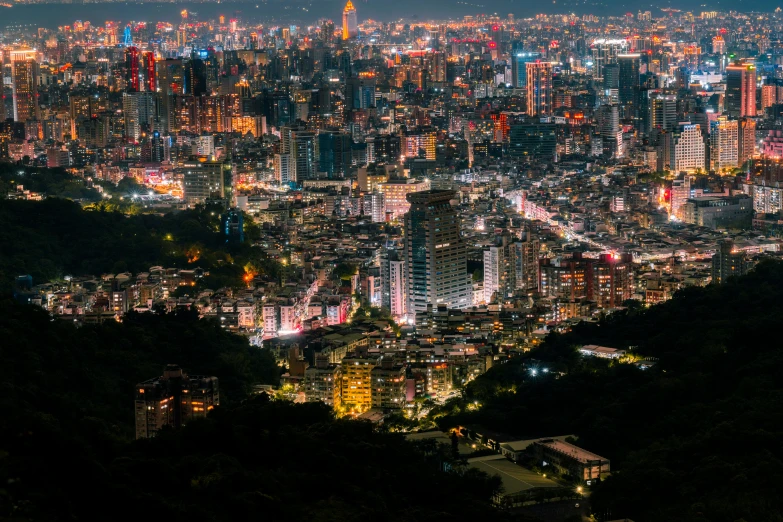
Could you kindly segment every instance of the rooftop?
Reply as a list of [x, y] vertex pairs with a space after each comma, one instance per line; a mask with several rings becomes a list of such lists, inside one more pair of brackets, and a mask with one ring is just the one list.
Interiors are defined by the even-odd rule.
[[499, 475], [502, 481], [505, 495], [511, 495], [536, 488], [552, 488], [559, 487], [558, 484], [526, 468], [520, 466], [512, 462], [501, 455], [492, 455], [490, 456], [467, 459], [470, 466], [485, 472], [490, 475]]
[[586, 464], [595, 460], [605, 461], [609, 460], [598, 455], [564, 441], [553, 439], [548, 439], [546, 440], [538, 441], [537, 444], [546, 446], [560, 453], [567, 455], [580, 462]]

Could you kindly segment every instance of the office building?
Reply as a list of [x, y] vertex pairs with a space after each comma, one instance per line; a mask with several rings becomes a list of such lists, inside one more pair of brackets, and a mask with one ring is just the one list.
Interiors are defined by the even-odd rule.
[[231, 171], [224, 162], [212, 161], [205, 161], [201, 162], [187, 162], [175, 170], [175, 174], [183, 176], [183, 197], [188, 206], [192, 207], [199, 204], [203, 204], [207, 199], [224, 200], [231, 191]]
[[713, 54], [724, 54], [726, 50], [726, 43], [724, 38], [720, 35], [716, 35], [716, 36], [712, 38], [712, 50]]
[[280, 153], [274, 155], [274, 173], [275, 179], [278, 183], [283, 184], [296, 183], [295, 172], [292, 163], [291, 154], [278, 154]]
[[126, 88], [127, 92], [140, 92], [141, 64], [141, 53], [137, 47], [132, 46], [126, 48], [125, 53]]
[[352, 141], [350, 134], [339, 131], [320, 131], [318, 135], [318, 156], [319, 160], [318, 171], [326, 174], [328, 178], [343, 178], [347, 176], [352, 163], [351, 145]]
[[289, 154], [290, 158], [289, 181], [301, 183], [302, 181], [316, 178], [316, 136], [314, 132], [306, 129], [295, 127], [283, 127], [281, 130], [281, 155]]
[[756, 141], [756, 131], [757, 125], [755, 120], [748, 118], [743, 118], [739, 120], [738, 137], [738, 165], [742, 166], [755, 155]]
[[624, 53], [627, 47], [627, 42], [623, 39], [595, 39], [591, 47], [593, 67], [593, 76], [595, 80], [599, 85], [603, 82], [604, 76], [604, 67], [608, 65], [617, 63], [618, 56]]
[[536, 52], [517, 52], [511, 54], [512, 86], [519, 89], [525, 89], [527, 85], [527, 71], [526, 64], [530, 62], [534, 62], [541, 59], [541, 54]]
[[449, 201], [457, 195], [452, 190], [430, 190], [408, 194], [407, 198], [411, 205], [404, 222], [404, 242], [407, 276], [408, 316], [426, 311], [428, 305], [444, 304], [451, 308], [468, 306], [472, 301], [472, 289], [467, 270], [467, 252], [460, 233], [460, 218], [456, 210]]
[[206, 417], [207, 413], [219, 405], [218, 377], [189, 375], [176, 365], [168, 365], [162, 376], [136, 384], [135, 405], [136, 439], [154, 437], [163, 426], [180, 427], [194, 419]]
[[430, 181], [426, 179], [397, 178], [399, 179], [391, 179], [383, 183], [377, 183], [375, 186], [378, 192], [382, 193], [384, 197], [385, 213], [388, 220], [396, 220], [402, 218], [408, 211], [411, 205], [407, 196], [412, 193], [425, 191], [430, 188]]
[[530, 123], [528, 124], [511, 124], [509, 134], [509, 155], [513, 158], [538, 158], [555, 160], [557, 151], [557, 144], [556, 125], [544, 123]]
[[380, 260], [382, 285], [381, 306], [390, 310], [393, 317], [398, 318], [405, 316], [407, 303], [406, 294], [406, 282], [404, 262], [397, 250], [391, 249], [386, 249], [383, 254]]
[[401, 138], [401, 154], [406, 158], [423, 158], [429, 160], [436, 160], [436, 146], [437, 140], [436, 133], [431, 132], [425, 133], [415, 133], [407, 134]]
[[603, 75], [603, 90], [604, 98], [610, 103], [617, 103], [619, 95], [620, 71], [619, 64], [614, 63], [604, 66]]
[[533, 62], [525, 63], [526, 71], [527, 114], [530, 116], [545, 116], [551, 114], [552, 108], [552, 64], [548, 62], [544, 62], [540, 60]]
[[505, 297], [505, 284], [506, 266], [505, 249], [501, 246], [493, 246], [485, 250], [483, 256], [484, 260], [483, 289], [485, 303], [492, 303], [495, 296], [499, 297], [501, 301]]
[[375, 106], [375, 101], [376, 79], [374, 74], [368, 74], [364, 73], [357, 77], [348, 78], [345, 82], [345, 106], [347, 110], [367, 109]]
[[728, 120], [724, 116], [715, 121], [710, 122], [710, 170], [716, 172], [724, 171], [737, 167], [739, 163], [739, 153], [738, 132], [739, 128], [738, 121], [734, 120]]
[[726, 114], [736, 118], [751, 117], [755, 117], [757, 113], [756, 108], [756, 70], [754, 65], [744, 64], [736, 64], [726, 67], [725, 110]]
[[684, 222], [713, 229], [725, 228], [736, 229], [751, 229], [753, 214], [753, 199], [746, 194], [723, 197], [704, 197], [688, 199], [684, 206]]
[[157, 92], [157, 73], [155, 55], [153, 51], [147, 51], [142, 53], [143, 65], [143, 71], [144, 87], [147, 92]]
[[669, 95], [653, 94], [648, 103], [649, 110], [649, 114], [647, 118], [648, 124], [645, 128], [645, 132], [649, 134], [656, 130], [670, 131], [676, 128], [678, 123], [677, 118], [677, 100], [675, 95]]
[[559, 474], [569, 476], [578, 481], [588, 481], [599, 480], [610, 472], [610, 461], [593, 453], [561, 440], [557, 439], [543, 439], [533, 443], [532, 447], [534, 455], [539, 464], [545, 463], [555, 468]]
[[671, 169], [675, 172], [693, 172], [705, 169], [705, 145], [699, 124], [681, 123], [676, 131], [667, 135], [670, 141], [670, 159], [669, 164]]
[[622, 131], [620, 126], [619, 107], [615, 104], [600, 106], [597, 112], [598, 133], [601, 138], [603, 151], [603, 155], [608, 158], [620, 158], [624, 155], [623, 138]]
[[37, 53], [33, 50], [16, 50], [10, 52], [10, 59], [11, 65], [14, 121], [19, 122], [25, 122], [29, 120], [40, 120], [40, 113], [38, 97], [39, 68], [37, 60]]
[[347, 40], [358, 37], [358, 29], [357, 12], [351, 0], [348, 0], [344, 8], [342, 16], [342, 39]]
[[619, 54], [618, 59], [619, 72], [618, 101], [625, 118], [633, 118], [638, 117], [640, 88], [640, 66], [641, 54]]
[[125, 127], [125, 135], [126, 139], [136, 142], [138, 142], [144, 132], [152, 131], [155, 127], [155, 122], [157, 111], [155, 95], [152, 93], [135, 91], [123, 93], [122, 103], [123, 105], [123, 115]]
[[184, 88], [184, 93], [194, 96], [201, 96], [208, 93], [207, 80], [207, 64], [200, 58], [192, 57], [185, 65]]

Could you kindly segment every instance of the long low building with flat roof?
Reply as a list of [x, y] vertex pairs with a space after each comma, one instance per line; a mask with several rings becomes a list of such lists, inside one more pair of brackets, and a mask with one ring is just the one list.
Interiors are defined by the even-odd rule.
[[468, 465], [486, 473], [491, 476], [495, 475], [499, 476], [502, 482], [503, 490], [494, 500], [496, 504], [507, 508], [518, 507], [547, 499], [551, 500], [573, 497], [575, 489], [571, 488], [564, 488], [555, 482], [536, 472], [521, 466], [509, 460], [502, 455], [492, 455], [468, 459]]
[[579, 350], [583, 355], [594, 356], [604, 358], [609, 358], [611, 359], [623, 357], [627, 352], [624, 350], [596, 345], [584, 345]]
[[535, 442], [532, 447], [536, 458], [542, 466], [549, 465], [553, 466], [559, 473], [572, 476], [585, 481], [599, 479], [610, 471], [610, 461], [596, 454], [562, 440], [552, 439], [544, 439]]

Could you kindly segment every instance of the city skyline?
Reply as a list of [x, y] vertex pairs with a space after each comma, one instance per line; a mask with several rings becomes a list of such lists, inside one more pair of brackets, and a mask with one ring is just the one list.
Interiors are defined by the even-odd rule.
[[[341, 0], [336, 2], [0, 5], [9, 22], [0, 31], [0, 324], [7, 340], [0, 348], [0, 399], [7, 422], [0, 426], [3, 512], [24, 520], [88, 520], [108, 511], [118, 520], [271, 520], [469, 520], [565, 522], [774, 520], [778, 515], [772, 489], [781, 477], [779, 399], [783, 391], [781, 349], [767, 339], [783, 315], [783, 11], [740, 13], [687, 5], [547, 4]], [[89, 477], [90, 496], [73, 476], [75, 469]]]

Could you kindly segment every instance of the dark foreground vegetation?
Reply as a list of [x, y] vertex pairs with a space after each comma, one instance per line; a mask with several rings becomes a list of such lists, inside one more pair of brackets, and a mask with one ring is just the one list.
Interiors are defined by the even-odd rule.
[[[576, 433], [579, 437], [578, 444], [612, 460], [613, 475], [593, 490], [591, 501], [594, 512], [609, 519], [688, 521], [782, 520], [778, 491], [783, 475], [783, 349], [778, 337], [783, 324], [783, 266], [776, 262], [765, 262], [749, 275], [719, 287], [693, 288], [679, 292], [672, 301], [649, 309], [634, 308], [611, 316], [595, 325], [581, 325], [566, 335], [550, 335], [542, 345], [522, 357], [494, 368], [469, 385], [465, 398], [449, 403], [434, 414], [440, 426], [475, 425], [520, 437], [538, 437]], [[645, 370], [633, 364], [581, 357], [576, 348], [586, 343], [624, 349], [631, 347], [634, 358], [652, 358], [656, 364]], [[476, 412], [469, 406], [477, 402], [482, 406]]]
[[[400, 435], [375, 431], [369, 423], [335, 419], [328, 408], [319, 404], [295, 405], [252, 395], [252, 384], [277, 382], [280, 371], [270, 355], [208, 321], [199, 321], [191, 315], [127, 315], [123, 323], [78, 327], [51, 319], [46, 312], [0, 300], [0, 406], [4, 414], [0, 429], [0, 520], [95, 520], [109, 516], [113, 520], [238, 521], [242, 520], [389, 521], [484, 520], [498, 515], [488, 502], [500, 482], [451, 461], [450, 451], [432, 445], [407, 443]], [[189, 371], [219, 376], [222, 404], [208, 419], [192, 422], [181, 430], [163, 430], [155, 440], [132, 441], [134, 383], [160, 374], [165, 363], [176, 362]], [[454, 468], [444, 473], [446, 463]]]

